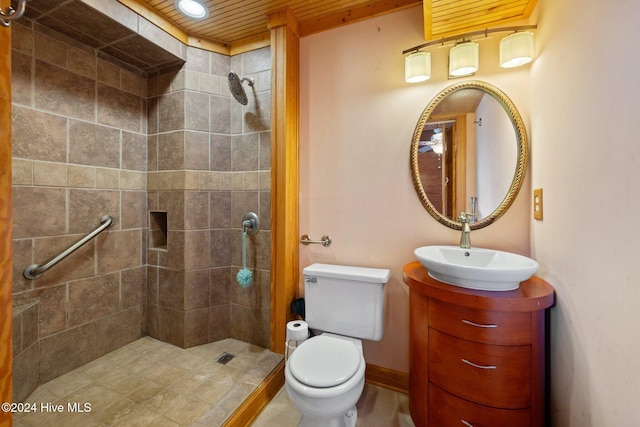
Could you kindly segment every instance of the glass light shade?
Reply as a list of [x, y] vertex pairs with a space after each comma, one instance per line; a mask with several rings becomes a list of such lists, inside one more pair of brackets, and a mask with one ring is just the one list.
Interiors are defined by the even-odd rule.
[[516, 32], [504, 38], [500, 41], [500, 66], [504, 68], [510, 68], [520, 66], [530, 62], [534, 56], [534, 34], [531, 32]]
[[176, 0], [176, 5], [181, 12], [187, 16], [192, 18], [201, 19], [206, 18], [209, 14], [207, 7], [199, 1], [195, 0]]
[[433, 145], [432, 148], [435, 153], [439, 155], [443, 153], [443, 144], [441, 143], [440, 143]]
[[452, 47], [449, 54], [449, 75], [452, 77], [459, 77], [471, 75], [477, 71], [479, 59], [479, 45], [474, 42], [465, 42]]
[[405, 81], [408, 83], [414, 83], [428, 80], [431, 76], [431, 60], [430, 53], [426, 52], [416, 52], [404, 58], [405, 60]]

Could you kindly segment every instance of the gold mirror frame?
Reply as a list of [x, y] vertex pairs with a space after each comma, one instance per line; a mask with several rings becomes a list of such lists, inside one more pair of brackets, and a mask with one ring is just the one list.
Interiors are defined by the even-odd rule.
[[479, 89], [493, 96], [505, 110], [514, 127], [517, 145], [517, 165], [511, 185], [505, 197], [496, 209], [488, 216], [470, 224], [472, 230], [481, 229], [491, 224], [501, 217], [512, 204], [522, 185], [526, 170], [528, 151], [528, 141], [524, 123], [512, 100], [499, 89], [485, 82], [472, 80], [454, 84], [446, 88], [434, 97], [422, 113], [414, 131], [410, 152], [410, 164], [414, 186], [420, 201], [432, 217], [442, 224], [453, 229], [462, 230], [462, 224], [446, 217], [439, 212], [428, 199], [420, 178], [418, 166], [418, 151], [420, 139], [425, 125], [436, 106], [449, 95], [454, 92], [465, 89]]

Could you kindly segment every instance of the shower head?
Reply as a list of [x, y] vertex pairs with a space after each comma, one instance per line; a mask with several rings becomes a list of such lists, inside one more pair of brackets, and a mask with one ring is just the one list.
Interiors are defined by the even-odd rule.
[[240, 79], [236, 73], [232, 71], [228, 75], [228, 79], [229, 87], [230, 91], [233, 96], [239, 103], [243, 105], [247, 105], [248, 99], [245, 91], [242, 85], [242, 81], [248, 81], [249, 85], [253, 87], [254, 83], [253, 79], [248, 78], [244, 78]]

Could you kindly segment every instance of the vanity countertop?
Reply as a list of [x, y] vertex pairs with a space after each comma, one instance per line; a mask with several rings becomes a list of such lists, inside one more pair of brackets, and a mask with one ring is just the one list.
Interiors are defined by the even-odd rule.
[[403, 279], [410, 289], [426, 297], [436, 299], [441, 301], [483, 310], [513, 311], [528, 312], [543, 310], [551, 306], [554, 301], [554, 290], [552, 286], [541, 278], [534, 276], [520, 284], [517, 289], [509, 291], [483, 291], [464, 288], [443, 283], [429, 276], [427, 269], [420, 262], [416, 261], [403, 266]]

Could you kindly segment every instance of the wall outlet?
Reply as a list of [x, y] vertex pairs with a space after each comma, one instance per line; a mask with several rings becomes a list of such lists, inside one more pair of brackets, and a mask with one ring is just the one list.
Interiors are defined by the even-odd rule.
[[534, 219], [539, 220], [543, 220], [543, 191], [540, 187], [540, 189], [533, 189], [533, 215]]

